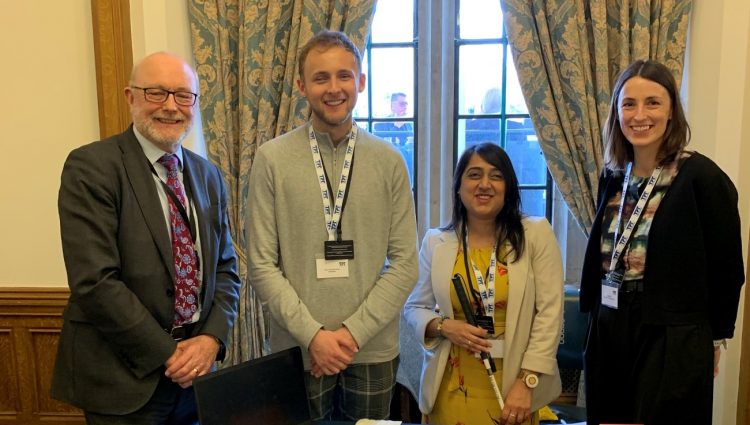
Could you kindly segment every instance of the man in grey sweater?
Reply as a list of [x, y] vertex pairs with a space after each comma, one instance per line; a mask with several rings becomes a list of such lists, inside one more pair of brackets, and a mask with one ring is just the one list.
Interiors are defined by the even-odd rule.
[[386, 142], [358, 128], [351, 117], [358, 95], [366, 87], [358, 50], [343, 33], [323, 31], [309, 41], [300, 53], [298, 87], [312, 109], [311, 122], [262, 145], [256, 153], [250, 177], [249, 211], [247, 228], [249, 281], [271, 314], [271, 350], [276, 351], [297, 345], [303, 348], [306, 369], [311, 370], [306, 381], [313, 418], [356, 420], [360, 418], [387, 419], [398, 363], [399, 313], [417, 279], [416, 227], [413, 200], [407, 171], [401, 155]]

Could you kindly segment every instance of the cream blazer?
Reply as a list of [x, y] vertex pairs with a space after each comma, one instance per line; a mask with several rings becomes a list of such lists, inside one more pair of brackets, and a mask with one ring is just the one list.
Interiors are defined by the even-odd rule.
[[[509, 294], [507, 308], [502, 387], [501, 392], [506, 397], [521, 368], [539, 372], [541, 382], [533, 392], [531, 410], [537, 410], [555, 399], [561, 393], [561, 384], [556, 357], [562, 327], [564, 282], [561, 255], [551, 227], [545, 218], [524, 218], [525, 248], [523, 256], [516, 261], [509, 264]], [[451, 344], [447, 339], [425, 338], [425, 328], [430, 321], [441, 316], [435, 310], [440, 306], [447, 306], [440, 310], [449, 318], [453, 318], [450, 297], [451, 278], [459, 246], [456, 234], [431, 228], [424, 237], [420, 251], [420, 271], [418, 283], [405, 304], [404, 316], [408, 324], [415, 332], [423, 348], [423, 365], [420, 378], [419, 405], [421, 412], [427, 414], [432, 411], [448, 358]]]

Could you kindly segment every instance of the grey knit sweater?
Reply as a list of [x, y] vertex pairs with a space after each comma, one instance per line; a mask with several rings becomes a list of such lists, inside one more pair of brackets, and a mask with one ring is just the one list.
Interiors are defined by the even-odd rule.
[[[414, 203], [406, 167], [400, 154], [388, 144], [363, 130], [358, 131], [348, 195], [341, 221], [343, 240], [354, 240], [355, 259], [349, 261], [349, 278], [316, 278], [316, 259], [324, 258], [324, 242], [327, 238], [322, 199], [308, 139], [308, 123], [261, 146], [256, 154], [251, 172], [247, 229], [249, 282], [271, 314], [271, 348], [273, 352], [296, 345], [302, 346], [306, 364], [309, 368], [308, 346], [318, 329], [336, 330], [345, 324], [360, 347], [353, 363], [371, 363], [389, 361], [398, 356], [399, 312], [417, 280], [418, 268]], [[335, 147], [327, 134], [316, 133], [321, 154], [335, 194], [346, 150], [346, 140]]]

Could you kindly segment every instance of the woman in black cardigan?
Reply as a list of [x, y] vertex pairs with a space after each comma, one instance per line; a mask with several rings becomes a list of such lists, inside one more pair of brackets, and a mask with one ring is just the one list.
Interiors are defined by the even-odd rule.
[[666, 66], [652, 61], [637, 61], [628, 66], [616, 81], [604, 135], [606, 169], [599, 182], [597, 213], [591, 232], [584, 261], [580, 299], [582, 312], [590, 312], [590, 322], [584, 356], [585, 381], [588, 424], [614, 423], [671, 424], [677, 423], [711, 424], [713, 378], [717, 372], [721, 346], [733, 335], [741, 287], [744, 279], [737, 191], [727, 175], [712, 161], [701, 154], [684, 150], [690, 136], [674, 78]]

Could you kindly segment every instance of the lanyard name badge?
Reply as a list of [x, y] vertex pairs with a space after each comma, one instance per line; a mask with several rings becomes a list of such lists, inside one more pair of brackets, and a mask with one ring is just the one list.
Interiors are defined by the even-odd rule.
[[[497, 257], [496, 259], [497, 241], [493, 247], [486, 282], [479, 269], [471, 259], [467, 260], [471, 265], [477, 283], [478, 289], [481, 299], [481, 304], [482, 314], [477, 314], [475, 318], [477, 326], [484, 328], [490, 334], [494, 334], [494, 305]], [[467, 256], [468, 248], [468, 236], [465, 232], [466, 238], [464, 245], [464, 255]], [[471, 287], [471, 278], [469, 280]], [[467, 277], [469, 270], [467, 270]]]
[[348, 260], [354, 259], [354, 244], [352, 240], [342, 240], [341, 224], [341, 218], [345, 204], [350, 176], [353, 165], [353, 157], [358, 131], [357, 124], [353, 123], [346, 148], [346, 152], [337, 192], [332, 205], [331, 196], [333, 191], [328, 178], [324, 163], [320, 154], [320, 149], [311, 123], [308, 131], [311, 151], [320, 187], [328, 240], [324, 242], [324, 260], [317, 260], [318, 278], [335, 277], [348, 277]]
[[624, 272], [617, 270], [617, 266], [625, 248], [628, 244], [633, 231], [657, 182], [663, 166], [658, 166], [652, 173], [645, 188], [638, 201], [621, 235], [618, 240], [618, 235], [622, 221], [622, 214], [626, 198], [626, 194], [631, 175], [632, 163], [628, 162], [623, 183], [621, 198], [618, 213], [617, 223], [613, 239], [615, 243], [612, 253], [609, 270], [602, 282], [601, 293], [601, 300], [602, 304], [613, 309], [618, 309], [618, 300], [619, 290], [623, 282]]

